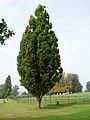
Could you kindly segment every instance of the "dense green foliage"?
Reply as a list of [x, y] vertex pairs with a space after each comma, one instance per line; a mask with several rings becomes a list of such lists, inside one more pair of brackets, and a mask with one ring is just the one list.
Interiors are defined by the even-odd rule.
[[50, 91], [50, 90], [61, 77], [62, 72], [61, 63], [58, 46], [57, 40], [58, 42], [58, 40], [54, 32], [53, 30], [52, 32], [52, 25], [49, 21], [49, 15], [45, 9], [45, 7], [40, 5], [39, 5], [37, 9], [35, 11], [35, 18], [34, 16], [30, 16], [29, 23], [29, 25], [27, 25], [26, 29], [22, 37], [22, 40], [20, 44], [20, 49], [19, 54], [17, 58], [17, 66], [20, 77], [21, 75], [21, 79], [20, 81], [25, 88], [34, 96], [36, 97], [39, 103], [39, 108], [40, 106], [41, 100], [44, 95], [48, 92]]
[[86, 85], [86, 88], [89, 93], [90, 91], [90, 81], [88, 81]]
[[0, 99], [4, 99], [5, 97], [5, 84], [1, 84], [0, 87]]
[[5, 40], [9, 39], [10, 35], [11, 36], [16, 34], [14, 33], [12, 29], [12, 31], [8, 29], [6, 22], [5, 22], [3, 18], [0, 23], [0, 41], [1, 45], [5, 44]]
[[12, 84], [11, 83], [11, 78], [9, 74], [7, 78], [6, 77], [5, 86], [5, 93], [6, 95], [4, 96], [8, 97], [9, 96], [11, 92], [11, 88]]
[[72, 73], [68, 73], [66, 77], [67, 84], [69, 93], [75, 93], [82, 92], [82, 88], [83, 88], [80, 82], [79, 83], [79, 78], [78, 74]]
[[6, 79], [5, 84], [1, 84], [0, 87], [0, 98], [4, 100], [5, 103], [5, 99], [9, 96], [10, 96], [11, 90], [11, 85], [12, 87], [11, 83], [11, 79], [10, 74]]
[[72, 93], [82, 92], [82, 86], [80, 82], [79, 81], [79, 76], [77, 74], [73, 74], [72, 85]]

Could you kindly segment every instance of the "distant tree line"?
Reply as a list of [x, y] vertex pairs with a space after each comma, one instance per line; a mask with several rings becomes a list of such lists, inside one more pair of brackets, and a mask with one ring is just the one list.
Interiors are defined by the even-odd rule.
[[52, 94], [59, 93], [57, 94], [61, 93], [62, 94], [67, 92], [71, 93], [75, 93], [82, 92], [82, 88], [83, 88], [80, 82], [79, 83], [79, 78], [78, 74], [73, 73], [72, 75], [72, 73], [68, 73], [66, 76], [64, 72], [62, 75], [62, 78], [58, 81], [60, 82], [57, 82], [55, 86], [50, 90], [49, 94]]

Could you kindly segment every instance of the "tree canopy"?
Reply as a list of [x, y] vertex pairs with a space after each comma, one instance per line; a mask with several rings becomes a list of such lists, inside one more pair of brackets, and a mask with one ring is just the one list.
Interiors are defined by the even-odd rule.
[[5, 99], [9, 97], [7, 96], [10, 96], [11, 90], [11, 85], [12, 87], [11, 82], [11, 78], [9, 74], [8, 77], [6, 79], [5, 83], [0, 85], [0, 99], [1, 97], [4, 101], [5, 104]]
[[12, 84], [11, 83], [11, 78], [9, 74], [7, 78], [6, 77], [5, 85], [5, 89], [6, 97], [8, 97], [9, 96], [11, 92], [11, 88]]
[[82, 91], [82, 86], [80, 82], [79, 83], [79, 78], [78, 74], [72, 73], [74, 74], [70, 73], [66, 73], [68, 74], [66, 76], [64, 72], [62, 75], [62, 78], [58, 81], [60, 82], [57, 82], [53, 88], [52, 88], [48, 94], [55, 94], [53, 93], [57, 94], [55, 93], [61, 93], [62, 94], [66, 92], [73, 93], [83, 92]]
[[9, 30], [7, 25], [4, 19], [2, 19], [0, 23], [0, 41], [1, 45], [5, 44], [5, 40], [9, 39], [9, 36], [10, 38], [13, 34], [14, 35], [16, 34], [12, 31], [14, 30]]
[[23, 86], [34, 96], [36, 97], [39, 104], [39, 107], [41, 107], [41, 102], [42, 98], [46, 93], [50, 91], [50, 90], [61, 77], [62, 75], [61, 61], [59, 53], [58, 43], [58, 39], [52, 29], [52, 24], [49, 20], [50, 17], [45, 8], [45, 6], [39, 5], [35, 11], [35, 16], [30, 15], [29, 23], [26, 28], [25, 32], [23, 34], [22, 39], [20, 45], [20, 49], [19, 54], [17, 58], [17, 67], [19, 74], [21, 78], [20, 81]]
[[71, 74], [73, 75], [72, 84], [72, 93], [75, 93], [82, 92], [82, 86], [80, 82], [79, 83], [79, 78], [78, 74]]
[[0, 99], [4, 99], [5, 97], [5, 84], [0, 84]]

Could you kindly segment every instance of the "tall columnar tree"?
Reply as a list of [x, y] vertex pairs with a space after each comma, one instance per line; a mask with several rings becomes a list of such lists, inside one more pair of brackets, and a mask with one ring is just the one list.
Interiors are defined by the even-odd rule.
[[0, 41], [1, 45], [5, 44], [5, 40], [9, 39], [10, 35], [11, 36], [16, 34], [14, 33], [12, 29], [12, 31], [8, 29], [8, 27], [5, 21], [4, 20], [3, 18], [0, 23]]
[[39, 5], [35, 11], [35, 16], [30, 15], [29, 23], [26, 28], [25, 32], [23, 34], [22, 39], [20, 45], [20, 49], [19, 54], [17, 58], [17, 67], [20, 77], [21, 75], [21, 79], [20, 81], [23, 86], [34, 96], [35, 96], [39, 104], [39, 109], [41, 106], [41, 102], [42, 98], [46, 93], [50, 91], [50, 90], [61, 77], [62, 74], [61, 61], [59, 53], [58, 42], [57, 44], [58, 39], [52, 29], [52, 25], [49, 21], [49, 15], [45, 9], [45, 6]]
[[4, 102], [5, 104], [5, 99], [10, 95], [11, 91], [11, 85], [12, 87], [11, 83], [11, 79], [10, 74], [6, 79], [5, 84], [1, 84], [0, 87], [0, 95]]
[[10, 95], [11, 91], [11, 85], [12, 87], [11, 82], [11, 78], [9, 74], [7, 78], [6, 77], [5, 86], [5, 96], [6, 98]]

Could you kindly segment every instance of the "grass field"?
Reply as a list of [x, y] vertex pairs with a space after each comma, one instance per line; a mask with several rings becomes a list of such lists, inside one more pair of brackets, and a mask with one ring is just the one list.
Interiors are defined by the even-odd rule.
[[[38, 109], [34, 104], [28, 103], [19, 102], [12, 100], [7, 101], [9, 102], [3, 103], [1, 101], [0, 106], [0, 120], [81, 120], [79, 119], [84, 120], [90, 120], [90, 105], [89, 103], [85, 104], [79, 104], [59, 105], [60, 106], [54, 105], [47, 105], [42, 107], [42, 109]], [[85, 94], [80, 94], [78, 95], [82, 96]], [[88, 95], [90, 94], [89, 92]]]

